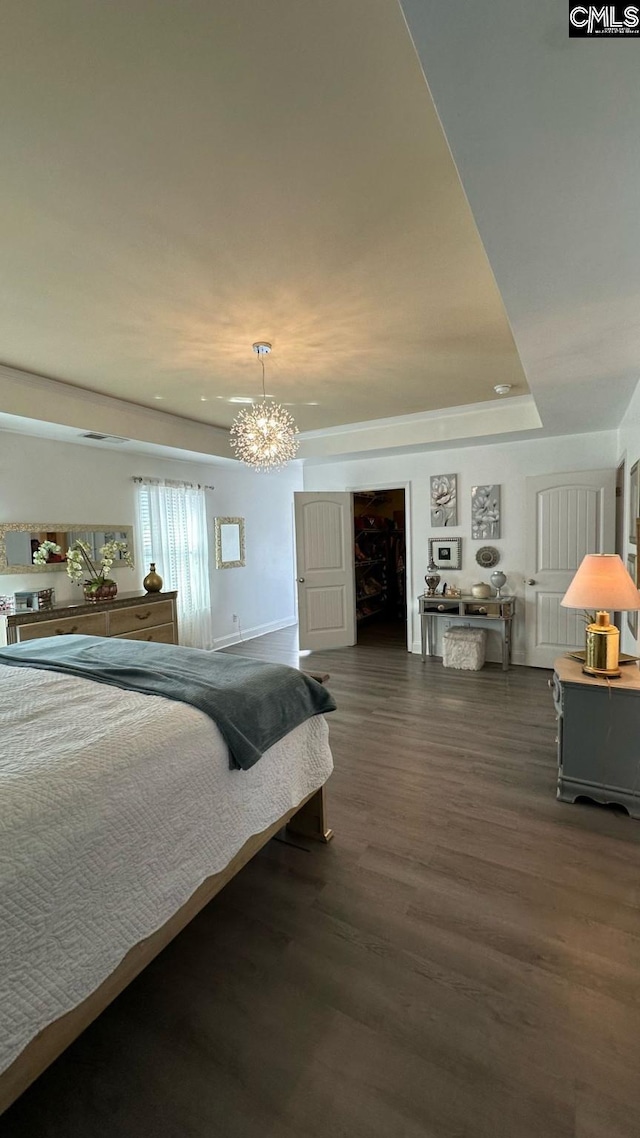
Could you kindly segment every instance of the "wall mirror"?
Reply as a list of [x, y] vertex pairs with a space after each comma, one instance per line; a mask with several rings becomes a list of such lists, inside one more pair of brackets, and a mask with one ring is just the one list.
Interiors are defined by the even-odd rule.
[[[83, 540], [90, 546], [92, 560], [99, 561], [99, 550], [106, 542], [114, 540], [127, 542], [132, 558], [134, 553], [133, 527], [120, 525], [96, 527], [90, 524], [40, 523], [25, 522], [21, 523], [0, 523], [0, 574], [44, 573], [66, 568], [66, 552], [75, 541]], [[62, 548], [60, 554], [52, 554], [45, 565], [33, 565], [33, 554], [45, 539], [54, 542]], [[122, 558], [120, 553], [114, 564], [115, 569]]]
[[244, 518], [238, 517], [216, 517], [214, 521], [215, 529], [215, 562], [218, 569], [241, 567], [245, 566], [245, 541]]

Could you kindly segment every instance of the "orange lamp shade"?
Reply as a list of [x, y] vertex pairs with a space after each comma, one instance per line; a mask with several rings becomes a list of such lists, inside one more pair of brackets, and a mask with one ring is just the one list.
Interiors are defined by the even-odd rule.
[[640, 609], [640, 593], [618, 554], [590, 554], [585, 556], [561, 602], [562, 606], [575, 609], [621, 611]]

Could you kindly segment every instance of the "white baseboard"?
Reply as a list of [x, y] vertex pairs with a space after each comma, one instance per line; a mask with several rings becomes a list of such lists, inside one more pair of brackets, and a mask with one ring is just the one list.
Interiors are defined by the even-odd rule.
[[243, 628], [241, 635], [236, 632], [226, 636], [214, 638], [213, 650], [216, 651], [228, 646], [236, 644], [288, 627], [290, 627], [297, 624], [297, 617], [290, 617], [282, 620], [277, 620], [247, 629]]

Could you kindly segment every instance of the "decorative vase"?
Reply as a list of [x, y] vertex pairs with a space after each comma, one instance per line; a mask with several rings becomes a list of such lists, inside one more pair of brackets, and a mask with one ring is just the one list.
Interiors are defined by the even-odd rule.
[[162, 591], [163, 580], [157, 572], [155, 563], [151, 563], [149, 572], [143, 580], [143, 587], [147, 593], [154, 593]]
[[425, 576], [425, 582], [427, 586], [426, 596], [434, 596], [438, 585], [441, 579], [436, 566], [432, 557], [428, 564], [428, 570]]
[[490, 579], [491, 583], [495, 589], [497, 598], [501, 598], [501, 591], [506, 583], [506, 576], [502, 571], [496, 570], [491, 574]]
[[84, 582], [83, 588], [85, 600], [89, 603], [96, 603], [100, 601], [110, 600], [115, 598], [117, 594], [117, 585], [115, 581], [111, 579], [98, 578], [93, 580]]

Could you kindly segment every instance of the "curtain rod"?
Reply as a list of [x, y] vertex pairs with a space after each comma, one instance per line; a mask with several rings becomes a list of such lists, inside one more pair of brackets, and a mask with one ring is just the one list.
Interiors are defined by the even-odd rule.
[[212, 491], [216, 488], [212, 485], [196, 483], [185, 481], [137, 476], [132, 476], [133, 483], [147, 483], [147, 484], [172, 486], [188, 488], [194, 488]]

